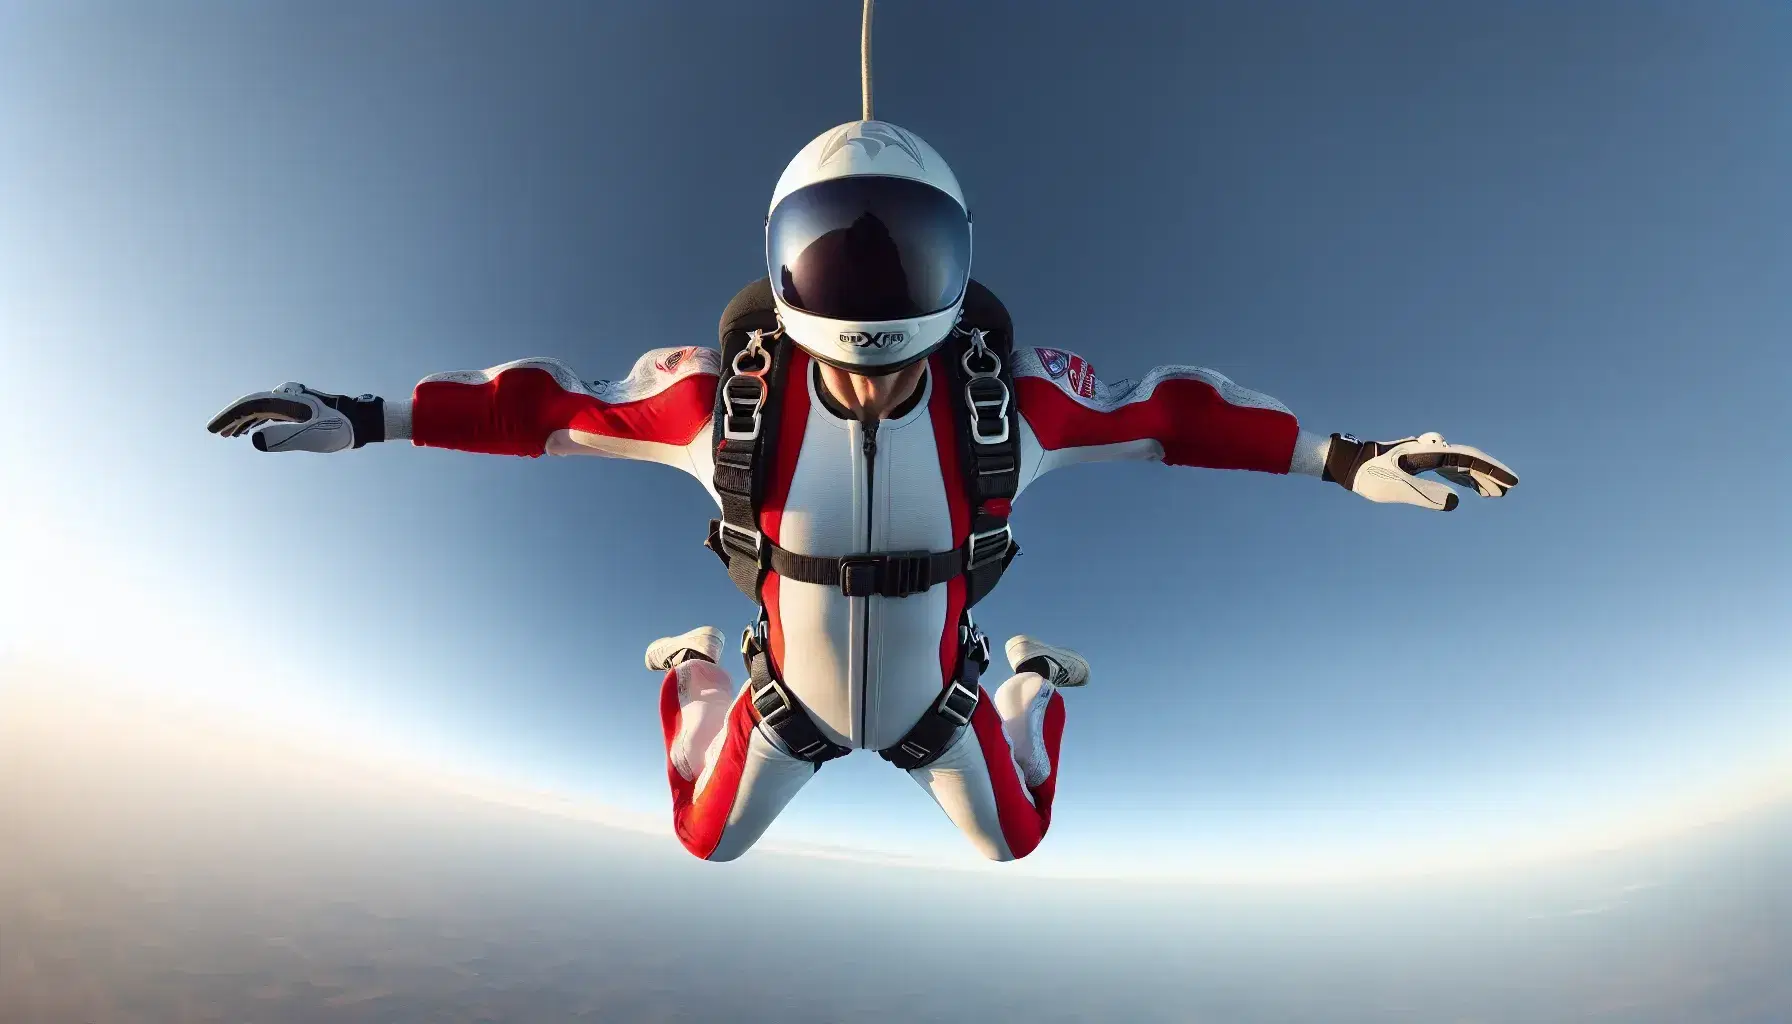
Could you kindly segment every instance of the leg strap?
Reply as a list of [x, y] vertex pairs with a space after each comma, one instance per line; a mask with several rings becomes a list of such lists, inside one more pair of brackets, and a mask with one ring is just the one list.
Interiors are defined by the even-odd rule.
[[967, 612], [960, 626], [960, 664], [957, 677], [946, 686], [934, 704], [896, 744], [879, 752], [884, 759], [906, 771], [924, 767], [934, 762], [953, 744], [968, 725], [983, 695], [978, 680], [990, 661], [988, 640], [974, 624]]
[[850, 748], [834, 743], [823, 735], [804, 706], [773, 673], [765, 638], [765, 621], [763, 615], [757, 624], [747, 629], [743, 637], [742, 651], [749, 677], [750, 704], [756, 724], [790, 755], [818, 766], [823, 763], [850, 753]]

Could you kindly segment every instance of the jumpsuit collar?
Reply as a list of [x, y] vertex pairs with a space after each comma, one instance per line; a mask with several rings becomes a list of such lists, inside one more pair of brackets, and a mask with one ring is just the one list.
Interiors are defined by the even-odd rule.
[[[820, 376], [819, 365], [812, 365], [810, 373], [813, 393], [824, 409], [837, 420], [855, 421], [859, 418], [846, 408], [829, 390]], [[882, 419], [885, 423], [904, 419], [918, 407], [928, 393], [932, 368], [931, 361], [911, 394]]]

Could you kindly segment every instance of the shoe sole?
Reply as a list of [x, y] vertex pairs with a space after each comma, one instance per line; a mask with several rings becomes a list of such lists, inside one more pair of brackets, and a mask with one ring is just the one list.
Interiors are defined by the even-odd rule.
[[[1053, 679], [1053, 685], [1060, 687], [1074, 687], [1086, 685], [1089, 681], [1090, 667], [1086, 659], [1076, 652], [1067, 648], [1057, 647], [1027, 638], [1020, 645], [1013, 642], [1023, 638], [1017, 637], [1011, 639], [1004, 649], [1012, 671], [1017, 665], [1035, 657], [1044, 656], [1053, 660], [1063, 669], [1065, 681], [1059, 682]], [[1017, 649], [1025, 657], [1016, 657]]]
[[[665, 671], [667, 666], [660, 663], [684, 650], [696, 651], [711, 657], [713, 661], [719, 657], [725, 638], [719, 629], [709, 626], [697, 628], [675, 636], [661, 638], [648, 646], [644, 660], [649, 671]], [[660, 654], [661, 658], [655, 659], [656, 653]]]

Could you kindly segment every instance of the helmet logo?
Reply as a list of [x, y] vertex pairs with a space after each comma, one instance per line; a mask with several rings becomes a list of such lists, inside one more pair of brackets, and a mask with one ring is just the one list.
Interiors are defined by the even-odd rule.
[[847, 146], [858, 146], [869, 159], [874, 159], [887, 147], [896, 149], [904, 153], [920, 168], [925, 170], [918, 140], [902, 128], [881, 121], [863, 121], [844, 126], [830, 138], [823, 148], [817, 166], [825, 165]]
[[906, 333], [898, 331], [886, 332], [841, 332], [838, 337], [840, 344], [847, 347], [859, 349], [882, 349], [902, 344], [906, 339]]

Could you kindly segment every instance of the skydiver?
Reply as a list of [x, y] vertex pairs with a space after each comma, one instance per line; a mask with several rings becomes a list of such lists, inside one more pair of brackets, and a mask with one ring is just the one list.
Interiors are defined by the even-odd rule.
[[1059, 688], [1085, 683], [1089, 666], [1073, 652], [1016, 636], [1006, 649], [1014, 675], [989, 696], [980, 685], [989, 645], [969, 614], [1017, 552], [1008, 523], [1011, 500], [1044, 473], [1084, 462], [1123, 460], [1304, 475], [1334, 482], [1368, 499], [1451, 511], [1459, 496], [1427, 471], [1486, 497], [1504, 496], [1518, 478], [1494, 458], [1431, 433], [1382, 442], [1304, 431], [1288, 408], [1211, 370], [1173, 364], [1113, 386], [1070, 348], [1017, 346], [1001, 302], [970, 277], [972, 224], [960, 185], [939, 153], [908, 130], [866, 117], [818, 135], [792, 159], [775, 187], [766, 224], [767, 278], [743, 290], [723, 316], [720, 347], [668, 347], [643, 354], [624, 379], [592, 382], [548, 357], [424, 377], [407, 401], [329, 394], [292, 382], [233, 401], [208, 427], [267, 452], [337, 452], [383, 441], [519, 456], [583, 454], [653, 461], [683, 469], [704, 485], [721, 510], [707, 541], [762, 611], [743, 639], [749, 678], [738, 692], [720, 663], [721, 633], [707, 626], [649, 647], [648, 666], [664, 673], [660, 702], [677, 836], [695, 856], [728, 861], [748, 850], [822, 763], [856, 749], [874, 749], [917, 779], [984, 856], [1003, 861], [1031, 853], [1049, 826], [1065, 712]]

